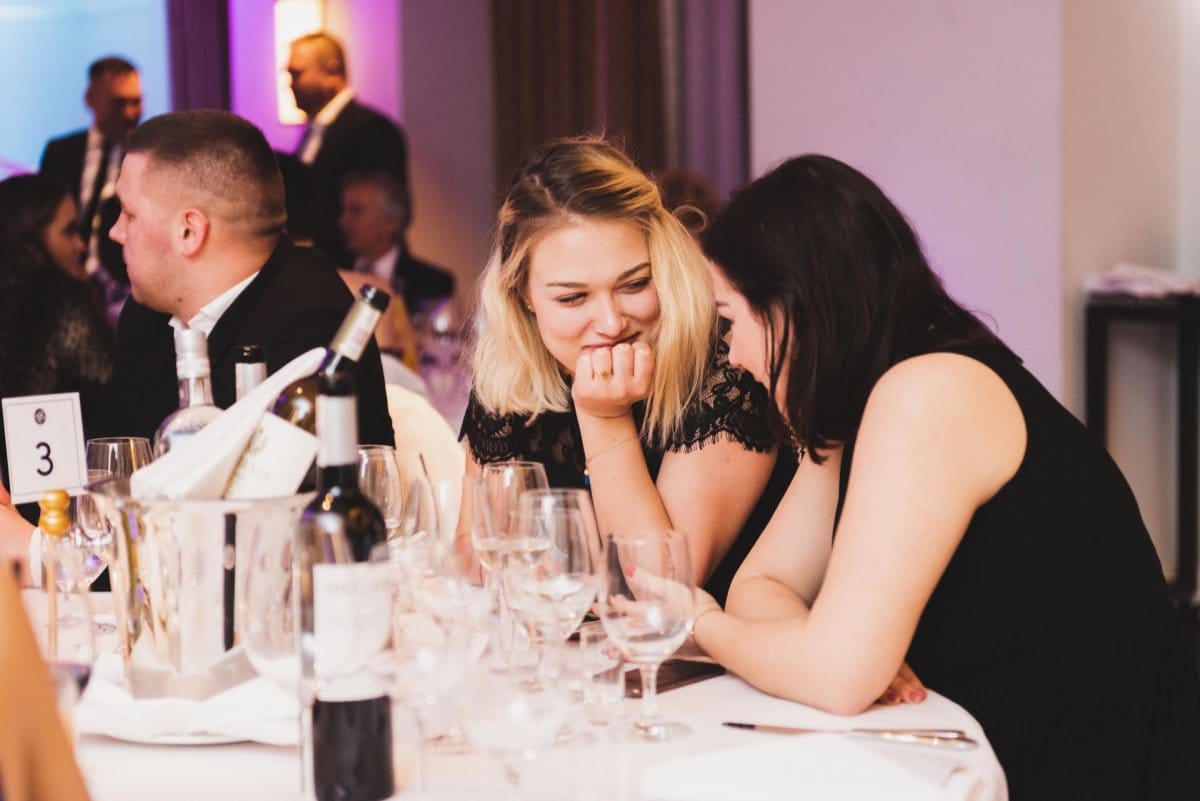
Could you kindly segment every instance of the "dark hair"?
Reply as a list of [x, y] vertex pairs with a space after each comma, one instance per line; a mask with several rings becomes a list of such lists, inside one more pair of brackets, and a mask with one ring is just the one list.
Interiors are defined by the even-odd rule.
[[342, 45], [337, 39], [325, 32], [317, 32], [301, 36], [292, 42], [292, 46], [301, 45], [313, 46], [319, 68], [330, 74], [347, 77], [346, 62]]
[[350, 173], [343, 177], [340, 183], [341, 191], [353, 186], [368, 186], [377, 190], [390, 210], [395, 214], [399, 221], [401, 232], [408, 228], [410, 220], [409, 198], [405, 184], [396, 174], [378, 169], [377, 171], [356, 172]]
[[272, 236], [281, 232], [286, 218], [282, 175], [274, 153], [259, 129], [244, 119], [225, 111], [201, 110], [169, 113], [152, 118], [136, 128], [130, 137], [127, 152], [147, 154], [155, 167], [165, 167], [177, 172], [180, 183], [190, 190], [208, 195], [214, 204], [224, 209], [227, 220], [246, 227], [255, 236]]
[[72, 192], [67, 186], [54, 179], [38, 174], [22, 174], [0, 181], [0, 252], [5, 263], [33, 263], [49, 265], [52, 261], [44, 246], [45, 232], [65, 198], [72, 197]]
[[128, 60], [118, 56], [107, 56], [96, 60], [89, 66], [88, 73], [89, 83], [93, 83], [103, 76], [112, 75], [114, 76], [137, 72], [136, 67]]
[[782, 313], [784, 323], [779, 342], [768, 341], [769, 389], [773, 399], [783, 364], [787, 359], [786, 416], [801, 446], [820, 451], [855, 435], [870, 391], [886, 369], [911, 356], [967, 344], [1003, 345], [991, 331], [948, 296], [923, 254], [915, 232], [899, 210], [868, 177], [840, 161], [818, 154], [790, 159], [737, 193], [715, 221], [703, 241], [706, 253], [759, 316], [768, 321], [772, 313]]

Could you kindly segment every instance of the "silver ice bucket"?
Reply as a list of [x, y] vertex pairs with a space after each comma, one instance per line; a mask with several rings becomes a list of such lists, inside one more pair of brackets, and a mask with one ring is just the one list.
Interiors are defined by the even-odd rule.
[[295, 530], [312, 493], [268, 500], [179, 501], [135, 499], [130, 496], [127, 477], [92, 483], [85, 491], [94, 525], [105, 525], [114, 542], [110, 552], [110, 578], [129, 688], [135, 697], [178, 697], [202, 699], [254, 676], [254, 670], [241, 651], [236, 636], [237, 606], [244, 593], [245, 567], [250, 565], [251, 544], [259, 531]]

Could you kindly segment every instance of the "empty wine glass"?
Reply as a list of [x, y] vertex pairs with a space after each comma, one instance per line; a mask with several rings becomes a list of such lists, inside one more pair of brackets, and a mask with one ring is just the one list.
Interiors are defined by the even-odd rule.
[[403, 503], [403, 484], [395, 450], [391, 445], [360, 445], [358, 451], [358, 479], [361, 490], [379, 509], [385, 524], [389, 541], [395, 538], [398, 534]]
[[149, 439], [142, 437], [109, 437], [86, 440], [86, 466], [90, 469], [104, 470], [117, 478], [127, 478], [136, 470], [152, 462], [151, 445]]
[[500, 647], [510, 658], [515, 658], [513, 629], [501, 579], [503, 564], [510, 540], [519, 536], [516, 521], [519, 497], [527, 490], [548, 489], [549, 484], [543, 465], [535, 462], [513, 460], [482, 465], [478, 482], [472, 486], [476, 496], [472, 499], [473, 515], [471, 530], [472, 543], [480, 562], [486, 573], [487, 585], [500, 612]]
[[[85, 586], [90, 586], [105, 568], [112, 556], [115, 528], [111, 519], [95, 495], [85, 491], [72, 499], [74, 525], [69, 533], [72, 541], [84, 556], [80, 577]], [[87, 472], [87, 486], [115, 477], [109, 470], [88, 467]]]
[[683, 723], [664, 721], [659, 714], [656, 693], [657, 672], [661, 663], [681, 646], [688, 636], [694, 611], [693, 580], [687, 539], [681, 532], [664, 529], [643, 529], [615, 533], [606, 539], [599, 605], [603, 627], [628, 662], [639, 666], [642, 678], [642, 699], [640, 712], [632, 724], [632, 733], [641, 739], [655, 741], [672, 739], [689, 732]]

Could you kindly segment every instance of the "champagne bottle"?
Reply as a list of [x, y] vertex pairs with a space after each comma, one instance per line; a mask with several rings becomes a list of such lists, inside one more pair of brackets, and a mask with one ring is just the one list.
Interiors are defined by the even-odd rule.
[[206, 336], [202, 331], [187, 329], [176, 329], [174, 335], [179, 396], [180, 402], [179, 408], [164, 419], [155, 433], [153, 441], [154, 456], [158, 458], [198, 431], [220, 414], [220, 409], [213, 404]]
[[236, 400], [240, 400], [249, 392], [260, 384], [267, 377], [267, 370], [264, 353], [262, 347], [258, 345], [246, 345], [241, 347], [235, 366], [235, 394]]
[[319, 393], [314, 404], [318, 437], [317, 469], [318, 495], [304, 512], [299, 526], [294, 592], [298, 608], [302, 676], [312, 701], [307, 732], [305, 763], [318, 801], [377, 801], [393, 795], [390, 701], [384, 676], [374, 671], [387, 662], [391, 619], [392, 589], [384, 522], [379, 511], [359, 489], [357, 475], [357, 423], [352, 371], [329, 370], [318, 374]]
[[265, 414], [232, 475], [224, 494], [226, 498], [244, 499], [277, 497], [298, 491], [311, 492], [316, 486], [315, 446], [316, 420], [315, 410], [321, 377], [352, 376], [382, 312], [390, 300], [388, 294], [375, 287], [365, 285], [327, 349], [324, 359], [316, 372], [292, 383], [280, 393], [270, 413]]

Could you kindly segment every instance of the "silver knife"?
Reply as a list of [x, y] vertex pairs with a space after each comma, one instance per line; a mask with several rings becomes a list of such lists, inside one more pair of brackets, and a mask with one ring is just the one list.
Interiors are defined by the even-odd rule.
[[960, 730], [946, 729], [876, 729], [862, 728], [844, 729], [802, 728], [778, 725], [731, 722], [726, 721], [723, 725], [733, 728], [775, 734], [801, 735], [806, 734], [842, 734], [850, 736], [883, 740], [900, 743], [913, 744], [957, 750], [970, 750], [978, 747], [978, 743]]

